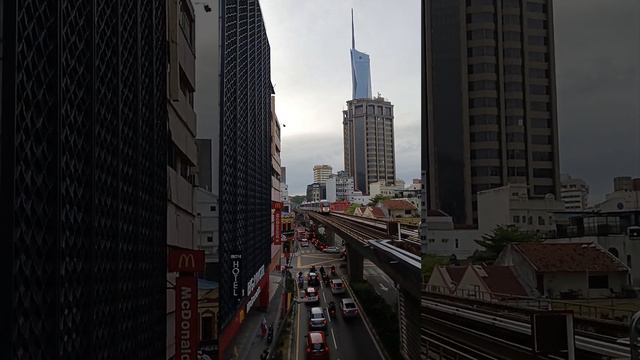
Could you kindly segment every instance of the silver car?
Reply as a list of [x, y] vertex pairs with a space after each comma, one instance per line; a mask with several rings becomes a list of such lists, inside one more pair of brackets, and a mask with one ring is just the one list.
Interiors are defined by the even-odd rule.
[[331, 253], [336, 254], [340, 253], [340, 248], [339, 248], [335, 246], [329, 246], [324, 249], [323, 252], [327, 253]]
[[327, 322], [323, 308], [319, 307], [312, 307], [309, 314], [309, 331], [318, 330], [326, 330]]

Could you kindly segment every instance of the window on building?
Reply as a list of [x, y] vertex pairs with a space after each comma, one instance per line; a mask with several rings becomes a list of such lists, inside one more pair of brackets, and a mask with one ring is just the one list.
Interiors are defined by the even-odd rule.
[[494, 81], [486, 80], [483, 80], [479, 81], [473, 81], [469, 83], [470, 91], [492, 90], [496, 90], [497, 88], [497, 83]]
[[530, 102], [530, 106], [531, 110], [535, 111], [539, 111], [546, 112], [550, 111], [550, 103], [546, 102], [544, 102], [532, 101], [534, 102]]
[[627, 255], [627, 266], [631, 268], [632, 266], [632, 262], [631, 255]]
[[529, 35], [528, 38], [528, 42], [530, 45], [543, 46], [547, 45], [548, 44], [547, 39], [545, 36], [533, 35]]
[[179, 25], [190, 47], [193, 49], [194, 41], [194, 35], [193, 20], [190, 13], [189, 8], [184, 2], [185, 1], [180, 1], [179, 5], [180, 9], [180, 14]]
[[617, 249], [612, 247], [608, 249], [609, 254], [610, 253], [617, 258], [619, 257], [619, 253]]
[[506, 64], [504, 67], [504, 71], [506, 75], [522, 75], [522, 69], [521, 65]]
[[549, 87], [545, 85], [542, 85], [532, 84], [530, 85], [529, 86], [529, 92], [534, 95], [548, 95], [549, 93]]
[[467, 6], [481, 6], [494, 5], [494, 0], [467, 0]]
[[545, 13], [546, 11], [546, 6], [547, 5], [538, 3], [532, 2], [528, 2], [527, 5], [527, 9], [529, 12], [540, 13]]
[[510, 81], [505, 83], [505, 91], [508, 92], [522, 92], [523, 88], [523, 84], [520, 82], [516, 82]]
[[523, 100], [521, 99], [507, 99], [506, 98], [505, 103], [507, 109], [512, 108], [522, 108], [523, 106]]
[[475, 166], [471, 168], [471, 172], [472, 176], [500, 176], [500, 167], [490, 166]]
[[213, 212], [217, 211], [216, 210], [216, 206], [215, 205], [211, 205], [210, 207], [210, 211]]
[[468, 66], [469, 73], [471, 74], [492, 73], [496, 73], [496, 64], [492, 63], [476, 63], [478, 64], [473, 64]]
[[532, 142], [533, 144], [542, 145], [551, 144], [551, 136], [547, 135], [533, 135], [531, 136]]
[[471, 150], [471, 159], [498, 159], [500, 158], [500, 154], [499, 150], [495, 149], [478, 149], [474, 150]]
[[524, 119], [520, 116], [506, 116], [506, 125], [509, 126], [516, 126], [520, 127], [524, 126]]
[[525, 167], [508, 167], [508, 176], [518, 177], [522, 177], [527, 176], [527, 168]]
[[513, 222], [517, 224], [518, 222], [519, 224], [520, 217], [516, 215], [517, 216], [513, 216]]
[[538, 78], [543, 79], [548, 78], [548, 74], [547, 70], [543, 69], [533, 68], [529, 68], [529, 77], [534, 78]]
[[534, 168], [533, 171], [533, 177], [536, 178], [552, 178], [554, 173], [553, 170], [554, 169]]
[[485, 131], [486, 132], [481, 132], [471, 133], [471, 141], [482, 142], [493, 141], [497, 141], [498, 139], [498, 134], [497, 132], [493, 132]]
[[208, 243], [212, 243], [213, 241], [213, 236], [207, 236], [207, 241]]
[[497, 124], [497, 116], [495, 115], [473, 115], [470, 117], [470, 121], [471, 125], [482, 125], [493, 124]]
[[534, 19], [530, 18], [528, 19], [527, 20], [527, 25], [529, 29], [546, 29], [547, 25], [547, 21], [546, 20]]
[[444, 238], [440, 240], [442, 241], [440, 242], [444, 243], [448, 243], [449, 239], [445, 238]]
[[459, 247], [459, 239], [456, 238], [455, 241], [455, 248], [458, 249]]
[[488, 39], [492, 40], [496, 38], [495, 33], [493, 30], [483, 29], [479, 29], [477, 30], [473, 30], [468, 32], [467, 35], [467, 39], [470, 40], [483, 40]]
[[533, 161], [552, 161], [553, 157], [551, 152], [535, 152], [535, 150], [532, 154]]
[[515, 48], [505, 48], [504, 51], [504, 57], [507, 58], [516, 58], [518, 59], [522, 58], [521, 53], [521, 49]]
[[523, 150], [508, 150], [507, 153], [507, 158], [510, 159], [526, 159], [526, 152]]
[[531, 121], [531, 127], [534, 128], [550, 128], [551, 126], [551, 121], [550, 119], [538, 118], [532, 118]]
[[497, 105], [497, 99], [495, 98], [474, 98], [470, 100], [470, 105], [475, 108], [482, 107], [496, 107]]
[[552, 186], [539, 185], [535, 185], [534, 188], [534, 194], [537, 195], [545, 195], [551, 193], [552, 195], [555, 191], [555, 188]]
[[520, 16], [516, 15], [503, 15], [503, 24], [506, 25], [520, 25]]
[[431, 238], [427, 240], [430, 242], [428, 243], [435, 243], [435, 239]]
[[607, 289], [609, 288], [608, 275], [589, 275], [588, 278], [588, 283], [589, 289]]
[[193, 108], [194, 102], [194, 90], [189, 81], [185, 73], [180, 68], [180, 88], [183, 95], [190, 106], [192, 108]]
[[467, 15], [467, 22], [470, 23], [479, 23], [483, 22], [494, 23], [495, 21], [495, 17], [493, 13], [485, 12], [481, 12], [483, 13], [475, 13]]
[[503, 0], [502, 5], [503, 3], [503, 8], [520, 8], [520, 0]]
[[521, 38], [521, 33], [516, 31], [506, 31], [504, 32], [503, 33], [503, 41], [507, 42], [508, 41], [520, 42]]
[[514, 143], [524, 142], [525, 139], [524, 134], [525, 133], [507, 133], [507, 142]]
[[544, 62], [548, 62], [548, 57], [547, 53], [537, 52], [532, 51], [528, 52], [528, 61]]
[[470, 47], [472, 48], [468, 48], [468, 55], [469, 57], [480, 56], [490, 56], [495, 57], [496, 55], [496, 48], [494, 47]]
[[538, 216], [538, 225], [545, 225], [545, 220], [542, 216]]

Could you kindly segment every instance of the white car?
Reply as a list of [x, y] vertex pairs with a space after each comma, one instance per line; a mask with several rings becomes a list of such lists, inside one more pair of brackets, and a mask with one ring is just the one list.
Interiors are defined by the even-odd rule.
[[301, 240], [300, 241], [300, 247], [308, 247], [309, 245], [309, 243], [307, 239], [303, 239]]
[[334, 246], [331, 246], [324, 248], [323, 252], [327, 253], [331, 253], [336, 254], [340, 253], [340, 249], [338, 247]]
[[337, 294], [341, 294], [345, 293], [345, 289], [343, 281], [340, 279], [332, 279], [330, 283], [331, 289], [332, 294], [336, 295]]
[[305, 302], [311, 304], [319, 304], [319, 295], [315, 288], [314, 287], [310, 287], [306, 289], [305, 298]]

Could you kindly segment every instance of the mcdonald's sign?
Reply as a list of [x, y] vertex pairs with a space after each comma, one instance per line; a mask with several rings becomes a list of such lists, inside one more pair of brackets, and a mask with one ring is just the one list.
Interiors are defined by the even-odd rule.
[[181, 248], [170, 246], [168, 253], [168, 261], [167, 263], [169, 272], [204, 272], [204, 258], [205, 258], [203, 250], [194, 250]]

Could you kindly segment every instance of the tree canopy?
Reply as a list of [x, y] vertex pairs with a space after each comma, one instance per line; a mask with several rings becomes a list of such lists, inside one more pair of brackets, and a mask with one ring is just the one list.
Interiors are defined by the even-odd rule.
[[370, 199], [368, 206], [375, 206], [381, 201], [382, 201], [390, 199], [392, 198], [388, 196], [384, 196], [381, 194], [377, 194], [377, 195]]
[[345, 211], [346, 214], [353, 215], [355, 211], [360, 205], [356, 203], [351, 203], [347, 209]]
[[503, 225], [499, 225], [489, 234], [482, 235], [482, 240], [475, 240], [475, 242], [484, 248], [484, 251], [474, 254], [474, 259], [491, 260], [495, 260], [502, 250], [509, 244], [513, 243], [539, 241], [538, 237], [534, 234], [523, 232], [516, 227], [512, 225], [507, 226]]

